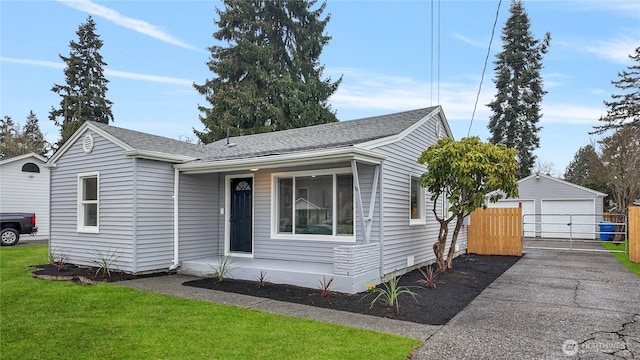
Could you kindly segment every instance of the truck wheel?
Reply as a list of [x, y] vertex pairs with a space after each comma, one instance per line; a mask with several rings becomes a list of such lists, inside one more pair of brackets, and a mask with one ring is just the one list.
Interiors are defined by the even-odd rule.
[[0, 244], [3, 246], [12, 246], [16, 244], [18, 242], [19, 238], [19, 233], [16, 229], [10, 228], [5, 228], [0, 231]]

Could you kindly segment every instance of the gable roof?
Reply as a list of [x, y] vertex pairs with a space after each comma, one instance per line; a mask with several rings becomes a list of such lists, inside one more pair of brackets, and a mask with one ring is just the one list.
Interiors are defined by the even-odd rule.
[[425, 108], [391, 114], [280, 131], [222, 139], [207, 145], [196, 145], [177, 140], [91, 121], [85, 122], [72, 136], [52, 157], [49, 161], [50, 166], [55, 166], [56, 161], [88, 130], [95, 132], [122, 148], [127, 156], [145, 158], [183, 164], [179, 167], [194, 169], [204, 164], [237, 161], [241, 159], [248, 161], [260, 157], [263, 163], [266, 156], [291, 155], [299, 159], [306, 152], [321, 156], [340, 156], [346, 151], [374, 159], [380, 157], [367, 151], [382, 144], [398, 140], [425, 122], [439, 114], [442, 118], [447, 134], [452, 135], [440, 106]]
[[44, 157], [38, 154], [31, 152], [33, 153], [29, 153], [12, 157], [6, 159], [0, 160], [0, 165], [3, 165], [14, 162], [29, 158], [34, 158], [42, 162], [42, 163], [46, 163], [47, 159]]
[[543, 178], [554, 181], [563, 185], [569, 186], [585, 191], [589, 192], [597, 196], [606, 198], [607, 194], [588, 188], [557, 178], [548, 175], [536, 173], [524, 178], [518, 180], [518, 184], [526, 181], [530, 181], [532, 179], [539, 178]]
[[151, 159], [172, 162], [178, 162], [191, 161], [204, 156], [204, 146], [200, 145], [191, 144], [178, 140], [122, 128], [91, 121], [86, 121], [49, 160], [49, 164], [54, 165], [57, 160], [88, 130], [94, 131], [103, 137], [119, 146], [124, 150], [126, 155], [131, 156]]
[[226, 138], [206, 145], [207, 155], [201, 161], [213, 161], [271, 155], [278, 155], [303, 151], [327, 149], [352, 146], [400, 134], [436, 111], [441, 110], [439, 106], [354, 120], [344, 121], [288, 130], [229, 138], [229, 146]]

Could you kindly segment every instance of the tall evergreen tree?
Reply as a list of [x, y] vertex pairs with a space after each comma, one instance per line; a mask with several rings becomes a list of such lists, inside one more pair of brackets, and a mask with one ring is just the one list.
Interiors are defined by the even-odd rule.
[[10, 158], [22, 154], [19, 141], [18, 140], [20, 133], [20, 126], [13, 122], [11, 116], [4, 116], [0, 121], [0, 159]]
[[195, 89], [205, 97], [210, 107], [199, 105], [200, 117], [206, 131], [193, 130], [201, 142], [208, 143], [225, 137], [228, 128], [233, 136], [295, 128], [338, 121], [328, 102], [328, 98], [336, 91], [341, 79], [333, 82], [329, 79], [321, 79], [324, 68], [318, 61], [323, 48], [331, 38], [323, 33], [330, 17], [321, 18], [326, 2], [313, 10], [316, 1], [224, 0], [224, 9], [215, 8], [219, 18], [215, 23], [220, 28], [212, 35], [216, 40], [227, 43], [226, 47], [213, 45], [210, 50], [209, 70], [217, 75], [200, 85], [194, 84]]
[[582, 186], [605, 193], [609, 193], [610, 189], [607, 183], [607, 171], [600, 156], [592, 144], [589, 144], [578, 149], [572, 160], [567, 167], [564, 176], [564, 180]]
[[522, 1], [513, 0], [510, 7], [510, 15], [503, 29], [502, 36], [503, 46], [495, 62], [495, 76], [494, 80], [497, 90], [494, 100], [488, 104], [493, 113], [488, 126], [491, 133], [490, 142], [494, 144], [503, 144], [517, 150], [517, 158], [519, 166], [518, 177], [522, 178], [530, 175], [535, 162], [534, 150], [539, 147], [539, 139], [538, 132], [541, 128], [537, 126], [542, 115], [540, 111], [540, 105], [542, 98], [546, 93], [543, 89], [543, 83], [540, 73], [543, 55], [546, 54], [550, 40], [550, 34], [546, 33], [542, 40], [535, 39], [530, 30], [530, 22]]
[[108, 80], [105, 78], [103, 69], [106, 64], [99, 52], [103, 45], [103, 42], [96, 33], [96, 25], [90, 15], [86, 22], [80, 25], [77, 31], [78, 41], [69, 41], [70, 53], [68, 57], [59, 55], [66, 65], [64, 72], [66, 79], [65, 85], [54, 84], [51, 90], [62, 97], [58, 108], [52, 107], [49, 117], [57, 126], [61, 126], [61, 137], [57, 145], [59, 147], [86, 121], [94, 121], [107, 124], [114, 119], [111, 109], [112, 102], [106, 98]]
[[33, 152], [43, 156], [48, 152], [48, 144], [39, 128], [37, 116], [31, 110], [25, 124], [21, 129], [19, 124], [13, 122], [12, 117], [6, 116], [0, 121], [0, 159], [8, 158]]
[[25, 124], [22, 129], [22, 134], [21, 136], [29, 151], [44, 156], [47, 154], [49, 145], [41, 131], [39, 125], [39, 121], [36, 115], [31, 110], [27, 118]]
[[627, 124], [634, 128], [636, 131], [640, 131], [640, 47], [635, 49], [635, 55], [628, 56], [635, 62], [626, 70], [618, 73], [620, 80], [611, 82], [615, 87], [626, 92], [622, 94], [613, 94], [610, 102], [605, 101], [604, 104], [608, 108], [607, 115], [598, 119], [606, 124], [598, 126], [596, 126], [594, 133], [602, 133], [611, 129], [618, 129]]

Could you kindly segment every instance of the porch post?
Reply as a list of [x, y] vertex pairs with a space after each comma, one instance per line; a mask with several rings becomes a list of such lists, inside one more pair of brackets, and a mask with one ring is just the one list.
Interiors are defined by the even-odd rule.
[[365, 218], [360, 188], [359, 177], [357, 169], [357, 164], [355, 159], [351, 159], [352, 174], [354, 183], [354, 187], [356, 192], [356, 197], [357, 207], [359, 211], [364, 230], [365, 228], [364, 235], [364, 243], [367, 244], [369, 243], [369, 231], [367, 231], [368, 226], [367, 219]]
[[168, 270], [173, 270], [177, 269], [180, 265], [179, 258], [179, 170], [174, 167], [174, 183], [173, 206], [173, 230], [174, 234], [173, 239], [174, 244], [173, 249], [174, 255], [173, 259], [173, 263]]

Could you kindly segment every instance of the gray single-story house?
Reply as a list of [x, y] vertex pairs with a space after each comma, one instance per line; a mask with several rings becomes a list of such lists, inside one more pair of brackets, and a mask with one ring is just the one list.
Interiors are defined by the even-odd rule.
[[[117, 269], [136, 274], [173, 270], [193, 274], [211, 274], [225, 255], [231, 259], [231, 277], [254, 281], [263, 270], [271, 282], [316, 287], [323, 278], [334, 278], [332, 290], [351, 293], [363, 291], [369, 283], [378, 283], [392, 274], [405, 272], [433, 260], [432, 244], [436, 241], [439, 226], [432, 212], [433, 204], [418, 181], [425, 168], [417, 163], [418, 156], [440, 137], [451, 137], [451, 131], [441, 108], [437, 106], [405, 112], [269, 133], [229, 138], [206, 145], [198, 145], [93, 122], [86, 122], [51, 159], [51, 250], [66, 254], [69, 263], [92, 266], [99, 254], [115, 254]], [[463, 230], [456, 251], [465, 252], [466, 234]]]
[[[33, 153], [29, 153], [0, 160], [0, 213], [14, 212], [35, 213], [38, 232], [34, 238], [47, 238], [49, 234], [49, 169], [46, 165], [47, 159], [40, 155]], [[32, 236], [22, 235], [21, 240], [29, 240]]]
[[521, 204], [523, 211], [523, 229], [525, 237], [593, 239], [598, 238], [598, 225], [603, 213], [603, 199], [608, 195], [603, 193], [550, 176], [535, 173], [518, 181], [519, 198], [500, 199], [497, 203], [487, 203], [487, 207], [517, 207]]

